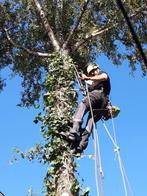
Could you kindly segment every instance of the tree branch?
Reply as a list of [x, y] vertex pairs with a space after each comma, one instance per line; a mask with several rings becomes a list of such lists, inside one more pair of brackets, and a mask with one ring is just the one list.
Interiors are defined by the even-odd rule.
[[[80, 42], [75, 43], [75, 47], [74, 47], [73, 51], [77, 50], [77, 49], [88, 41], [91, 40], [107, 31], [108, 31], [113, 28], [117, 26], [119, 23], [111, 24], [110, 22], [107, 26], [94, 31], [93, 32], [86, 35], [84, 39], [83, 37], [83, 40], [79, 41]], [[139, 8], [129, 17], [131, 19], [136, 16], [137, 16], [138, 12], [139, 14], [142, 9], [142, 12], [144, 8], [143, 6]]]
[[7, 38], [10, 43], [14, 46], [20, 49], [22, 49], [28, 53], [31, 54], [42, 57], [47, 57], [50, 55], [47, 53], [37, 52], [29, 49], [18, 44], [13, 41], [8, 32], [7, 29], [4, 29], [4, 30], [6, 33]]
[[58, 43], [57, 39], [56, 39], [53, 31], [52, 28], [51, 28], [49, 23], [46, 17], [45, 12], [44, 12], [42, 7], [38, 0], [33, 0], [36, 6], [37, 10], [38, 11], [43, 24], [47, 32], [50, 39], [55, 50], [55, 51], [59, 51], [60, 49], [59, 43]]
[[120, 9], [122, 14], [125, 19], [125, 21], [127, 24], [129, 29], [132, 36], [133, 41], [134, 41], [139, 52], [142, 57], [143, 60], [146, 68], [147, 70], [147, 59], [142, 47], [139, 39], [136, 32], [135, 32], [134, 28], [132, 24], [125, 8], [124, 5], [121, 0], [116, 0], [118, 8]]
[[115, 26], [110, 26], [112, 27], [104, 27], [100, 29], [94, 31], [90, 34], [86, 35], [84, 39], [80, 41], [75, 44], [74, 51], [76, 50], [85, 43], [90, 40], [93, 39], [99, 35], [113, 28]]
[[73, 28], [70, 33], [67, 39], [63, 45], [63, 49], [67, 49], [66, 48], [69, 42], [73, 36], [77, 29], [84, 14], [86, 10], [87, 6], [89, 2], [89, 0], [84, 0], [84, 2], [82, 6], [81, 7], [79, 15], [76, 22], [73, 27]]

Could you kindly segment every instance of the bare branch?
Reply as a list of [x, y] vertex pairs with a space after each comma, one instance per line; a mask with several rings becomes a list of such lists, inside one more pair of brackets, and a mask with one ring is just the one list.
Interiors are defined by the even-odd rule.
[[75, 24], [73, 27], [73, 28], [70, 33], [67, 39], [63, 45], [63, 49], [66, 48], [69, 42], [73, 36], [77, 29], [84, 14], [86, 10], [87, 6], [89, 2], [89, 0], [84, 0], [84, 2], [82, 6], [81, 7], [79, 15]]
[[94, 31], [90, 34], [86, 35], [84, 39], [80, 41], [75, 44], [74, 51], [76, 50], [85, 43], [90, 40], [93, 39], [99, 35], [100, 35], [109, 30], [113, 28], [115, 26], [110, 26], [112, 27], [105, 27]]
[[59, 43], [58, 43], [57, 39], [56, 39], [53, 31], [52, 28], [51, 28], [49, 23], [46, 17], [45, 12], [44, 12], [42, 7], [38, 0], [33, 0], [36, 6], [37, 10], [38, 11], [43, 24], [47, 32], [50, 39], [55, 50], [55, 51], [59, 51], [60, 49]]
[[50, 55], [47, 53], [37, 52], [24, 47], [14, 42], [8, 33], [7, 29], [3, 29], [5, 30], [8, 41], [14, 46], [20, 49], [22, 49], [28, 53], [31, 54], [42, 57], [47, 57]]
[[144, 4], [142, 4], [142, 6], [136, 9], [133, 14], [130, 15], [129, 18], [132, 19], [139, 14], [142, 13], [146, 14], [146, 5]]

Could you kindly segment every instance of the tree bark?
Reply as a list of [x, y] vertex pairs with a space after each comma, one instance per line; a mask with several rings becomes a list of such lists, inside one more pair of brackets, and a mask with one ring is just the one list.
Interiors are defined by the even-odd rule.
[[77, 21], [76, 21], [74, 26], [73, 27], [73, 28], [69, 34], [69, 35], [67, 39], [63, 45], [63, 50], [65, 48], [66, 49], [69, 42], [78, 28], [79, 25], [84, 13], [85, 13], [85, 12], [87, 8], [87, 6], [89, 2], [89, 0], [85, 0], [82, 4], [80, 12], [78, 18], [77, 16]]
[[56, 196], [73, 196], [77, 195], [76, 193], [72, 193], [72, 188], [75, 182], [74, 169], [73, 163], [73, 159], [72, 154], [67, 154], [69, 155], [65, 154], [67, 155], [63, 154], [64, 158], [62, 166], [58, 172], [59, 177], [58, 178], [57, 182], [56, 183]]
[[[68, 152], [64, 152], [63, 155], [62, 165], [59, 169], [56, 174], [57, 176], [55, 184], [56, 189], [55, 196], [73, 196], [78, 195], [76, 190], [74, 190], [72, 191], [73, 186], [74, 187], [76, 180], [74, 173], [73, 157], [69, 150]], [[55, 51], [60, 52], [61, 57], [68, 54], [68, 51], [66, 47], [65, 49], [63, 48], [62, 50], [57, 39], [47, 19], [46, 14], [43, 9], [42, 6], [38, 0], [33, 0], [35, 4], [40, 17], [45, 28], [48, 34], [49, 39], [50, 39]], [[75, 28], [74, 32], [76, 30], [76, 26]], [[89, 2], [87, 0], [85, 1]], [[74, 33], [73, 31], [72, 35]], [[59, 1], [58, 3], [60, 3]]]
[[34, 0], [34, 2], [36, 6], [38, 12], [44, 26], [44, 27], [46, 30], [48, 34], [48, 36], [50, 39], [55, 50], [55, 51], [59, 51], [60, 50], [60, 46], [58, 41], [57, 40], [51, 27], [47, 19], [44, 11], [41, 5], [38, 0]]

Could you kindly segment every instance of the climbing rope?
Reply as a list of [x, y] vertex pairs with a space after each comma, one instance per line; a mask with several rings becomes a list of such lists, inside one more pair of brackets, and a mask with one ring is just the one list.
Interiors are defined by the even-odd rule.
[[80, 79], [80, 75], [75, 65], [73, 63], [73, 67], [75, 71], [74, 72], [75, 77], [77, 81], [81, 91], [82, 91], [82, 93], [85, 97], [86, 93], [85, 88], [83, 84]]
[[[134, 194], [132, 190], [127, 176], [124, 168], [120, 153], [120, 148], [117, 143], [116, 134], [116, 133], [112, 111], [110, 110], [111, 117], [112, 121], [113, 135], [113, 137], [110, 133], [104, 122], [103, 118], [102, 120], [103, 124], [108, 135], [115, 148], [114, 149], [114, 150], [117, 154], [119, 166], [121, 173], [123, 184], [125, 195], [126, 196], [128, 196], [127, 185], [129, 188], [130, 192], [132, 196], [134, 196]], [[92, 110], [90, 98], [87, 86], [86, 84], [86, 89], [89, 102], [90, 108], [91, 113], [93, 122], [94, 130], [94, 139], [95, 147], [97, 144], [98, 153], [98, 157], [96, 157], [96, 161], [97, 163], [99, 162], [98, 166], [99, 166], [100, 185], [101, 191], [101, 195], [104, 195], [103, 186], [103, 171], [101, 165], [101, 159], [99, 143], [98, 135], [96, 130], [95, 125], [93, 113], [93, 110]]]
[[[104, 190], [103, 185], [104, 173], [102, 168], [101, 157], [99, 161], [97, 158], [97, 168], [99, 168], [98, 172], [99, 170], [100, 182], [100, 188], [101, 192], [100, 190], [102, 196], [104, 196]], [[99, 146], [99, 144], [98, 131], [96, 130], [95, 129], [96, 137], [97, 145], [97, 149], [99, 149], [101, 148]], [[100, 154], [100, 150], [99, 151]]]
[[[132, 196], [134, 196], [134, 193], [131, 186], [126, 173], [122, 160], [121, 159], [122, 165], [122, 167], [125, 178], [128, 186], [129, 191], [131, 195]], [[120, 158], [121, 158], [121, 157], [120, 156]]]
[[[101, 192], [101, 194], [103, 196], [104, 196], [103, 183], [103, 175], [102, 164], [101, 159], [100, 148], [99, 141], [98, 132], [97, 132], [95, 123], [94, 118], [91, 102], [88, 89], [87, 83], [85, 83], [87, 95], [89, 103], [91, 115], [92, 116], [93, 128], [93, 134], [94, 150], [96, 159], [95, 160], [95, 174], [96, 182], [97, 194], [100, 195]], [[98, 176], [97, 173], [99, 173], [100, 179], [100, 193], [99, 192]], [[99, 168], [99, 170], [96, 169]]]
[[125, 195], [126, 196], [128, 196], [128, 192], [127, 187], [129, 187], [130, 192], [132, 196], [134, 196], [134, 194], [131, 188], [128, 178], [126, 174], [122, 160], [120, 153], [120, 148], [116, 142], [115, 141], [115, 140], [110, 133], [110, 132], [107, 127], [106, 124], [105, 124], [103, 119], [102, 118], [103, 125], [108, 136], [112, 142], [114, 146], [114, 152], [116, 152], [118, 159], [119, 166], [121, 173], [123, 184]]

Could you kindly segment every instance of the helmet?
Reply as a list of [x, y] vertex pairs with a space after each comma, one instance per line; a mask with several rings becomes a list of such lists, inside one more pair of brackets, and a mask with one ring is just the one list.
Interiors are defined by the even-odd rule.
[[91, 71], [97, 69], [99, 69], [99, 66], [95, 64], [91, 63], [90, 63], [87, 68], [87, 72], [89, 75]]

